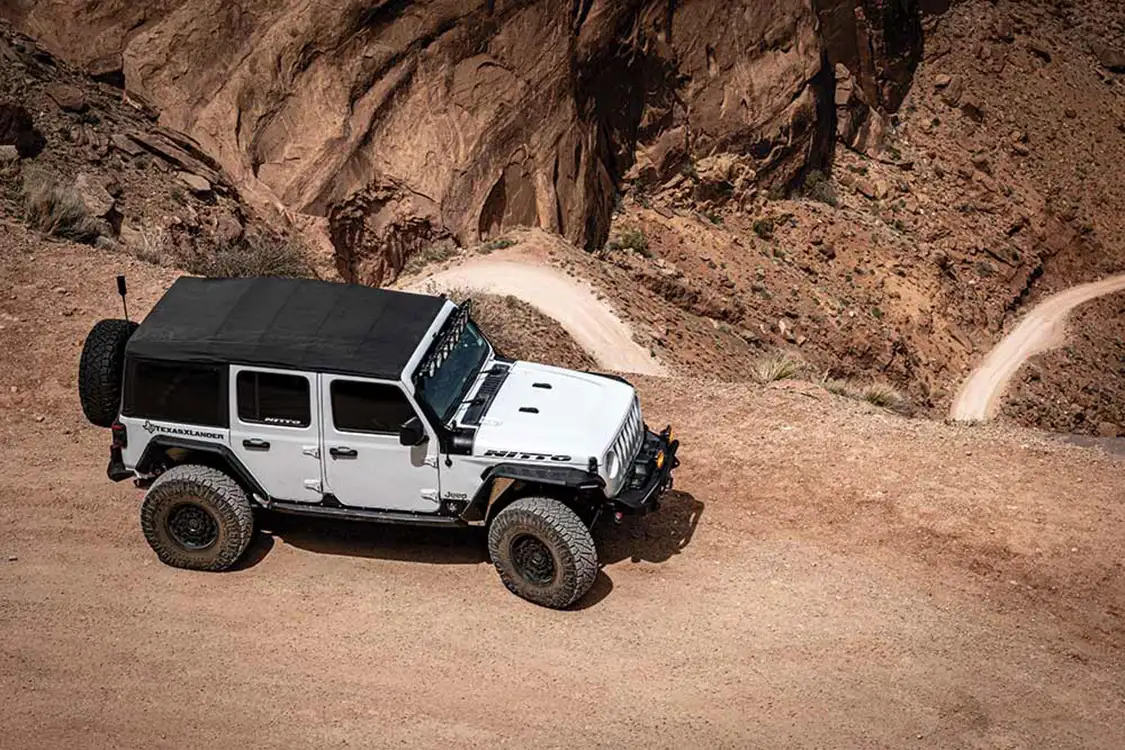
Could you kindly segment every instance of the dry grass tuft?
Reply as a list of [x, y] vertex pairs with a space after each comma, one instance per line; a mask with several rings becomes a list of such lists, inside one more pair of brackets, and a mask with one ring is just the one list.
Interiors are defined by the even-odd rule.
[[26, 220], [31, 227], [50, 235], [78, 242], [91, 242], [100, 235], [100, 223], [91, 217], [76, 188], [62, 183], [52, 176], [38, 171], [31, 171], [24, 177], [23, 192]]
[[295, 278], [307, 278], [315, 276], [307, 258], [305, 249], [297, 240], [255, 236], [247, 238], [240, 243], [219, 248], [211, 253], [185, 260], [182, 267], [190, 273], [215, 278], [232, 278], [269, 276]]
[[752, 372], [754, 378], [758, 383], [766, 384], [782, 380], [793, 379], [805, 372], [807, 365], [803, 360], [796, 356], [786, 352], [780, 352], [760, 358], [754, 364]]
[[891, 385], [883, 382], [872, 382], [865, 384], [857, 384], [844, 379], [830, 378], [826, 375], [819, 380], [819, 385], [832, 394], [843, 396], [851, 399], [865, 401], [879, 407], [888, 409], [897, 413], [909, 416], [913, 414], [914, 409], [909, 399], [900, 391]]

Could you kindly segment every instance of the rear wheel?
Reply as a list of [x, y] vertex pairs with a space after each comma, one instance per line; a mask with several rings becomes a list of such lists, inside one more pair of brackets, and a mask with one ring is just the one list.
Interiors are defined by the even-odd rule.
[[79, 365], [78, 382], [80, 401], [85, 415], [90, 422], [101, 427], [110, 427], [117, 418], [120, 405], [126, 343], [138, 326], [135, 322], [117, 319], [101, 320], [93, 327], [84, 344]]
[[171, 566], [188, 569], [214, 571], [227, 570], [236, 563], [250, 542], [253, 532], [253, 515], [247, 495], [235, 481], [219, 470], [199, 465], [181, 465], [168, 470], [154, 482], [146, 494], [141, 513], [141, 525], [146, 539], [161, 561]]
[[598, 570], [596, 549], [589, 530], [575, 512], [559, 501], [542, 497], [530, 497], [517, 500], [498, 514], [491, 524], [488, 537], [490, 557], [507, 588], [518, 596], [546, 607], [565, 608], [581, 598], [592, 586]]

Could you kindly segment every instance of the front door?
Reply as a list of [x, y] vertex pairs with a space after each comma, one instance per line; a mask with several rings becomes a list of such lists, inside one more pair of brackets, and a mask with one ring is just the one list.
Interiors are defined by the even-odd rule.
[[288, 371], [257, 368], [231, 367], [231, 442], [232, 450], [272, 499], [300, 502], [318, 502], [322, 499], [321, 486], [319, 403], [315, 396], [315, 376]]
[[325, 490], [346, 506], [385, 510], [427, 513], [435, 513], [439, 510], [438, 443], [427, 425], [429, 439], [422, 445], [413, 447], [401, 446], [399, 439], [400, 426], [418, 414], [399, 384], [338, 376], [320, 375], [323, 421], [323, 461], [325, 476]]

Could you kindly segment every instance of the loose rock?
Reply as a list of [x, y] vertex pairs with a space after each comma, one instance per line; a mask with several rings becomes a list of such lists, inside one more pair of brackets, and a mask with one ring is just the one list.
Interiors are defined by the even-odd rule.
[[115, 200], [98, 179], [87, 173], [80, 173], [75, 180], [75, 186], [84, 204], [91, 215], [95, 217], [104, 217], [114, 208]]
[[212, 185], [207, 179], [198, 175], [188, 172], [181, 171], [177, 173], [177, 177], [197, 196], [204, 196], [212, 193]]
[[46, 90], [47, 95], [64, 111], [78, 113], [83, 112], [89, 107], [84, 93], [76, 87], [61, 83], [48, 86]]

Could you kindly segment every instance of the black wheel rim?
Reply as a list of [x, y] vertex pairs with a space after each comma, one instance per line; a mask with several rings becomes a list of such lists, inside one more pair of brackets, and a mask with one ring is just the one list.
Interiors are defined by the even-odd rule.
[[548, 585], [554, 581], [556, 569], [554, 558], [546, 544], [537, 537], [527, 534], [522, 534], [513, 539], [510, 550], [513, 563], [517, 573], [527, 582], [539, 586]]
[[195, 504], [181, 504], [172, 509], [167, 518], [167, 528], [170, 535], [176, 543], [188, 550], [195, 551], [205, 549], [215, 543], [218, 537], [218, 525], [216, 519], [204, 508]]

